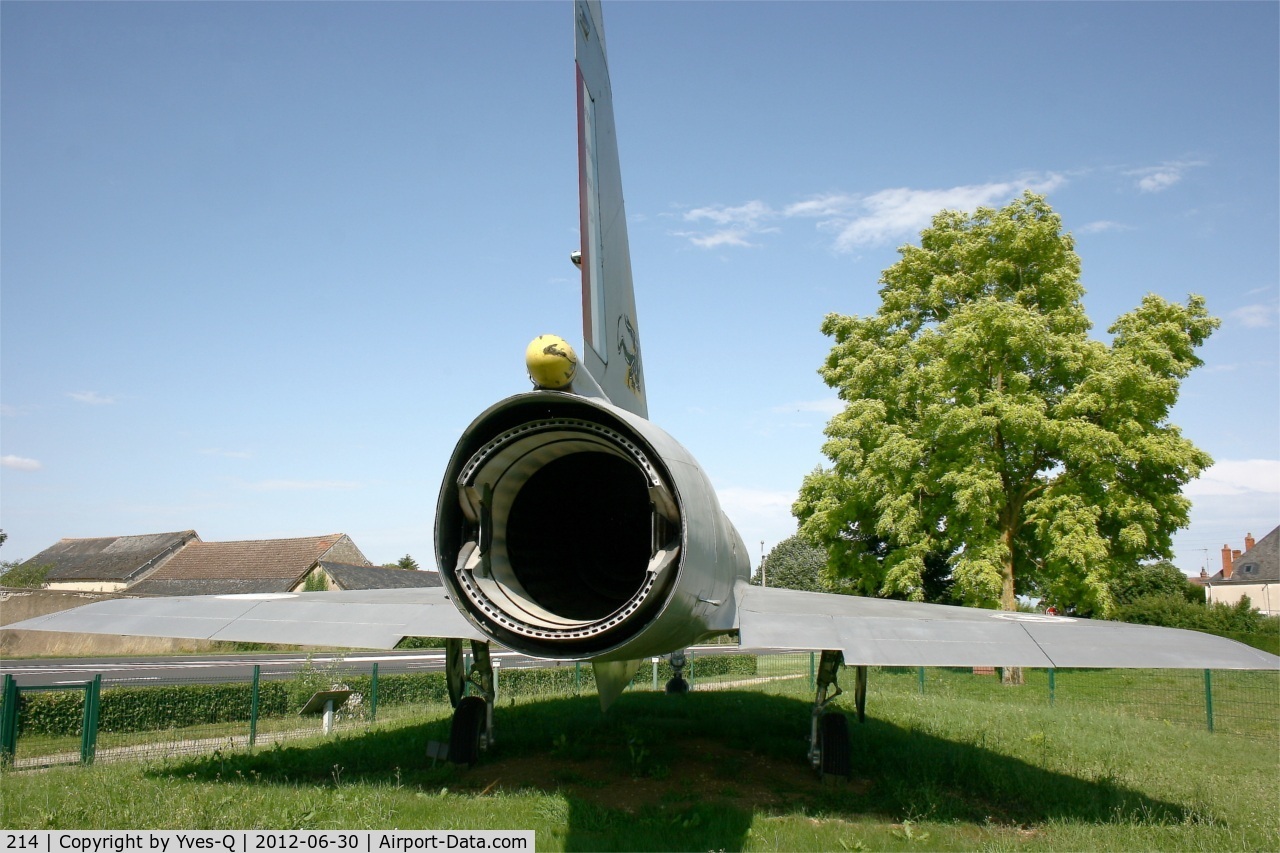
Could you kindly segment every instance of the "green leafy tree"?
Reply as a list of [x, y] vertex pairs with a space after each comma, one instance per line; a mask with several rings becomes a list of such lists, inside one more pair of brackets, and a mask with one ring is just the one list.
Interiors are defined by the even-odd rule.
[[0, 561], [0, 586], [15, 588], [29, 588], [38, 589], [45, 585], [48, 573], [53, 569], [53, 564], [38, 564], [30, 562], [12, 561]]
[[1111, 581], [1110, 588], [1113, 604], [1117, 607], [1133, 603], [1144, 597], [1155, 596], [1166, 596], [1180, 597], [1191, 603], [1204, 605], [1204, 589], [1192, 583], [1170, 560], [1160, 560], [1153, 563], [1146, 563], [1138, 565], [1120, 566]]
[[762, 562], [761, 569], [749, 581], [755, 585], [760, 585], [763, 577], [768, 586], [818, 592], [828, 591], [828, 587], [822, 578], [827, 562], [826, 550], [805, 542], [798, 536], [793, 535], [774, 546]]
[[384, 564], [384, 568], [405, 570], [416, 571], [420, 569], [419, 564], [408, 553], [394, 563]]
[[1125, 567], [1171, 556], [1171, 534], [1188, 523], [1189, 504], [1180, 488], [1212, 462], [1167, 420], [1183, 379], [1201, 362], [1194, 352], [1218, 325], [1198, 295], [1179, 305], [1152, 294], [1110, 326], [1111, 344], [1090, 339], [1074, 242], [1044, 198], [1028, 192], [1001, 210], [943, 211], [881, 276], [881, 308], [871, 317], [828, 315], [821, 328], [836, 341], [820, 373], [846, 405], [827, 425], [824, 452], [832, 464], [806, 476], [794, 508], [804, 537], [825, 547], [835, 573], [855, 579], [866, 593], [923, 599], [930, 560], [945, 560], [958, 602], [1017, 609], [1016, 594], [1027, 593], [1105, 614], [1113, 607], [1111, 583]]
[[309, 574], [305, 579], [303, 589], [304, 592], [320, 592], [329, 590], [328, 575], [321, 569], [316, 569]]

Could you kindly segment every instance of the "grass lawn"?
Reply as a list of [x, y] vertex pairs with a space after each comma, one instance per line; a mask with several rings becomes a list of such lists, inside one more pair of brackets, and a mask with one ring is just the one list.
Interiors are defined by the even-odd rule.
[[799, 696], [753, 691], [698, 692], [678, 697], [629, 691], [603, 716], [593, 696], [502, 701], [496, 712], [498, 745], [476, 768], [432, 767], [423, 757], [427, 741], [447, 739], [448, 715], [443, 709], [329, 739], [152, 763], [127, 763], [4, 772], [0, 826], [7, 828], [163, 829], [326, 828], [534, 829], [541, 850], [1280, 850], [1280, 747], [1275, 738], [1247, 738], [1117, 714], [1093, 703], [1057, 701], [1053, 707], [1025, 688], [981, 691], [935, 689], [921, 696], [908, 675], [872, 681], [868, 723], [851, 725], [855, 771], [849, 783], [821, 784], [804, 763], [809, 703]]

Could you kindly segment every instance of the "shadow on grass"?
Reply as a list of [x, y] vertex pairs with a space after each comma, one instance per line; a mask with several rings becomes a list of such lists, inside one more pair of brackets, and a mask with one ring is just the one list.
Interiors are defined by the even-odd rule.
[[518, 705], [500, 705], [495, 714], [498, 743], [475, 768], [431, 767], [424, 755], [429, 740], [447, 740], [449, 719], [363, 733], [305, 745], [205, 757], [166, 767], [162, 773], [242, 784], [334, 785], [339, 783], [400, 784], [431, 793], [447, 787], [452, 794], [476, 797], [515, 791], [559, 794], [568, 804], [565, 846], [571, 850], [648, 849], [739, 849], [757, 813], [855, 819], [920, 820], [1027, 825], [1054, 819], [1081, 823], [1168, 824], [1190, 820], [1187, 810], [1109, 781], [1083, 779], [971, 744], [954, 742], [878, 720], [851, 726], [855, 771], [849, 783], [822, 784], [805, 763], [810, 703], [797, 698], [750, 693], [710, 692], [673, 697], [641, 693], [624, 695], [606, 716], [601, 714], [594, 696], [555, 698]]

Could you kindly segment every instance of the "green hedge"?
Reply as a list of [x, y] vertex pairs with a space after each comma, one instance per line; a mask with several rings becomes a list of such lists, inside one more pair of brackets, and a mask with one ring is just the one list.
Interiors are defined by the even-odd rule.
[[[99, 728], [100, 732], [121, 733], [159, 730], [205, 724], [249, 721], [250, 717], [252, 689], [249, 683], [193, 684], [147, 687], [121, 687], [104, 689], [101, 694]], [[83, 717], [84, 690], [71, 690], [23, 694], [18, 727], [21, 733], [60, 736], [79, 733]], [[301, 705], [290, 701], [286, 683], [261, 683], [258, 714], [262, 717], [287, 715], [292, 704], [294, 714]]]
[[[378, 707], [408, 704], [444, 704], [449, 702], [446, 678], [443, 673], [412, 673], [402, 674], [380, 675], [378, 681]], [[366, 697], [370, 696], [372, 684], [371, 676], [354, 676], [344, 681], [348, 686]]]
[[1280, 655], [1280, 633], [1271, 632], [1261, 633], [1222, 632], [1220, 635], [1246, 644], [1275, 655]]
[[[705, 678], [725, 676], [753, 676], [757, 674], [757, 658], [753, 655], [693, 655], [688, 658], [692, 663], [684, 668], [684, 676], [688, 679], [692, 671], [694, 684]], [[632, 683], [649, 683], [652, 679], [652, 666], [647, 661], [642, 663], [641, 667]], [[659, 685], [664, 684], [674, 673], [667, 658], [663, 657], [659, 663]]]
[[[112, 733], [151, 731], [210, 724], [249, 722], [253, 691], [250, 683], [228, 683], [106, 688], [101, 692], [100, 731]], [[307, 699], [317, 691], [339, 683], [364, 697], [366, 707], [372, 693], [371, 675], [344, 674], [339, 670], [304, 669], [299, 677], [285, 681], [261, 681], [259, 689], [259, 718], [295, 716]], [[84, 690], [69, 690], [22, 694], [19, 721], [20, 733], [59, 736], [78, 735], [83, 720]], [[448, 702], [447, 684], [443, 672], [381, 675], [378, 682], [378, 707], [413, 704], [444, 704]], [[499, 689], [504, 696], [573, 693], [579, 677], [572, 664], [538, 669], [508, 669], [499, 672]], [[693, 662], [694, 682], [713, 676], [756, 674], [757, 658], [750, 655], [697, 656]], [[640, 687], [650, 684], [653, 668], [645, 661], [631, 683]], [[582, 665], [580, 672], [582, 690], [591, 692], [596, 688], [591, 666]], [[660, 685], [672, 676], [671, 668], [665, 657], [659, 665]]]
[[81, 733], [84, 710], [85, 690], [52, 691], [19, 695], [18, 731], [20, 735], [25, 733], [46, 735], [75, 736]]

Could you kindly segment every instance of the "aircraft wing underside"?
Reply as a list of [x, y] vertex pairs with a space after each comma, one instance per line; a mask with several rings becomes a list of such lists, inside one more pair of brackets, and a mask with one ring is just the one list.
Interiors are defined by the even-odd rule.
[[738, 583], [737, 593], [740, 636], [743, 647], [788, 649], [841, 650], [848, 665], [907, 666], [983, 666], [1230, 669], [1279, 669], [1280, 658], [1235, 641], [1193, 631], [1099, 620], [1081, 619], [759, 587]]
[[[747, 648], [841, 650], [848, 665], [901, 666], [983, 666], [1230, 669], [1280, 670], [1280, 658], [1235, 641], [1199, 632], [1099, 620], [1068, 618], [752, 586], [741, 581], [735, 589], [741, 645]], [[459, 612], [441, 588], [283, 594], [275, 596], [198, 596], [109, 600], [4, 626], [11, 629], [367, 648], [392, 648], [406, 635], [486, 640]]]
[[114, 599], [42, 616], [3, 627], [9, 629], [345, 647], [390, 649], [406, 635], [484, 640], [452, 604], [442, 587], [261, 595], [200, 596]]

